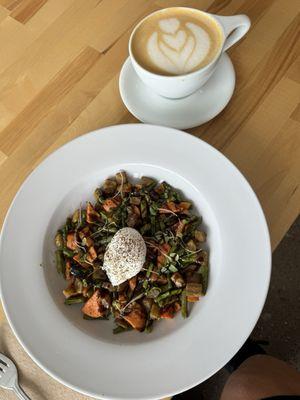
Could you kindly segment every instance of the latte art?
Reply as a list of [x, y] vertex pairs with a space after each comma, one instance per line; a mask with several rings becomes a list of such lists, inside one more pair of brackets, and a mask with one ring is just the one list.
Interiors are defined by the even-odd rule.
[[[183, 74], [192, 70], [201, 62], [205, 59], [209, 51], [210, 45], [210, 41], [209, 36], [205, 30], [199, 26], [191, 22], [186, 23], [184, 29], [180, 29], [180, 21], [174, 18], [167, 20], [161, 20], [159, 26], [162, 32], [153, 32], [148, 41], [147, 48], [148, 54], [152, 61], [160, 68], [172, 74]], [[169, 29], [178, 26], [178, 30], [173, 32]], [[163, 32], [171, 32], [161, 34]]]
[[140, 64], [145, 68], [153, 72], [166, 75], [179, 75], [191, 72], [209, 63], [214, 57], [220, 49], [222, 38], [220, 30], [212, 18], [205, 16], [200, 12], [194, 12], [191, 10], [183, 8], [171, 8], [150, 15], [140, 26], [133, 37], [132, 48], [135, 57]]

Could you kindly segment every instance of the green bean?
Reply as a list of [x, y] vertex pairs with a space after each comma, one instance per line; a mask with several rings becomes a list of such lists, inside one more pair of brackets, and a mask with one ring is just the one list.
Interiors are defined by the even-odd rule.
[[77, 304], [82, 303], [84, 302], [84, 298], [81, 296], [79, 297], [71, 297], [67, 299], [65, 299], [64, 303], [67, 305]]
[[65, 261], [61, 250], [56, 250], [55, 254], [56, 260], [56, 266], [58, 273], [60, 273], [64, 274], [65, 272]]
[[105, 237], [99, 240], [98, 242], [101, 244], [107, 244], [112, 240], [113, 236], [110, 235], [110, 236]]
[[150, 264], [147, 270], [146, 277], [149, 278], [153, 269], [154, 266], [153, 263], [150, 263]]
[[113, 334], [117, 334], [122, 333], [128, 331], [129, 331], [133, 328], [130, 327], [126, 328], [119, 326], [117, 326], [117, 327], [113, 329]]
[[165, 227], [165, 223], [161, 220], [160, 219], [159, 224], [161, 231], [164, 231], [166, 226]]
[[149, 319], [148, 319], [146, 323], [145, 330], [146, 333], [151, 333], [153, 328], [153, 320]]
[[151, 224], [147, 223], [140, 228], [140, 233], [143, 235], [147, 232], [151, 230]]
[[148, 213], [147, 212], [147, 204], [145, 200], [143, 199], [141, 202], [140, 209], [141, 207], [141, 213], [142, 219], [145, 219], [146, 218]]
[[158, 211], [157, 208], [156, 204], [155, 203], [151, 205], [149, 209], [151, 215], [154, 216], [156, 215]]
[[172, 289], [174, 290], [170, 290], [162, 294], [155, 299], [156, 302], [159, 302], [164, 299], [170, 296], [177, 295], [181, 293], [182, 291], [182, 289]]
[[148, 281], [146, 280], [144, 280], [143, 284], [143, 288], [146, 290], [148, 286]]
[[167, 268], [172, 272], [176, 272], [179, 270], [172, 264]]
[[65, 226], [67, 230], [68, 231], [72, 229], [72, 218], [68, 217], [66, 220], [66, 222]]
[[165, 292], [171, 289], [172, 289], [172, 282], [169, 276], [167, 277], [168, 279], [168, 283], [160, 287], [162, 292], [164, 293]]
[[158, 302], [159, 307], [163, 307], [167, 305], [174, 304], [172, 303], [179, 301], [178, 296], [172, 296], [168, 297]]
[[182, 291], [182, 289], [174, 289], [170, 291], [170, 294], [173, 295], [177, 295], [181, 293]]
[[116, 317], [115, 322], [117, 325], [118, 326], [119, 326], [125, 329], [129, 329], [127, 328], [129, 327], [126, 321], [122, 318], [117, 318]]
[[199, 272], [201, 276], [202, 288], [202, 294], [205, 295], [207, 290], [208, 285], [209, 269], [207, 264], [203, 264], [199, 269]]
[[71, 250], [67, 249], [69, 248], [64, 248], [63, 251], [63, 253], [66, 257], [71, 258], [73, 257], [75, 253]]
[[158, 302], [159, 302], [164, 299], [170, 296], [170, 294], [171, 296], [170, 291], [168, 291], [164, 293], [157, 297], [155, 301]]
[[181, 313], [183, 318], [187, 318], [188, 317], [187, 304], [186, 292], [184, 290], [181, 295]]

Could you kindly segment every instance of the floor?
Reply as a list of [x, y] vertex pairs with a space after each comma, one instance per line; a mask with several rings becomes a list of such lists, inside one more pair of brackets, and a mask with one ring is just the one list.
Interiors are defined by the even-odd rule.
[[[272, 274], [270, 288], [265, 307], [259, 320], [251, 335], [253, 339], [269, 341], [269, 344], [265, 348], [268, 354], [278, 357], [290, 363], [300, 370], [300, 343], [299, 339], [300, 335], [300, 216], [296, 222], [295, 222], [273, 254], [273, 261]], [[207, 381], [192, 390], [187, 392], [181, 398], [187, 400], [219, 400], [222, 389], [228, 377], [228, 373], [222, 369]]]

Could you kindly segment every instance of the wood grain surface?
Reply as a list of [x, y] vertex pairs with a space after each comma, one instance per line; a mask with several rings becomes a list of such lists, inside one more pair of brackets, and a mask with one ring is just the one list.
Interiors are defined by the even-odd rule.
[[245, 175], [255, 190], [262, 204], [270, 229], [273, 249], [277, 245], [299, 213], [300, 197], [300, 105], [299, 0], [155, 0], [0, 0], [0, 225], [17, 190], [27, 175], [51, 152], [66, 142], [91, 130], [113, 124], [137, 122], [122, 104], [118, 89], [118, 78], [120, 69], [128, 54], [127, 48], [128, 38], [133, 26], [145, 15], [160, 8], [177, 5], [190, 6], [223, 15], [245, 13], [251, 18], [252, 26], [245, 38], [228, 52], [236, 68], [237, 82], [235, 93], [230, 103], [217, 118], [190, 132], [219, 149], [235, 163]]

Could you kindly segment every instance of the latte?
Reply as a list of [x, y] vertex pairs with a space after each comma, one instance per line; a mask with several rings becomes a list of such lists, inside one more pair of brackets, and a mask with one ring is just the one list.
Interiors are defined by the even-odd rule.
[[133, 55], [138, 63], [144, 68], [153, 73], [164, 75], [180, 75], [189, 73], [197, 70], [207, 65], [216, 57], [219, 52], [223, 42], [223, 33], [215, 20], [208, 15], [200, 11], [186, 8], [175, 7], [166, 9], [156, 12], [145, 19], [137, 28], [133, 36], [131, 44], [131, 48]]

